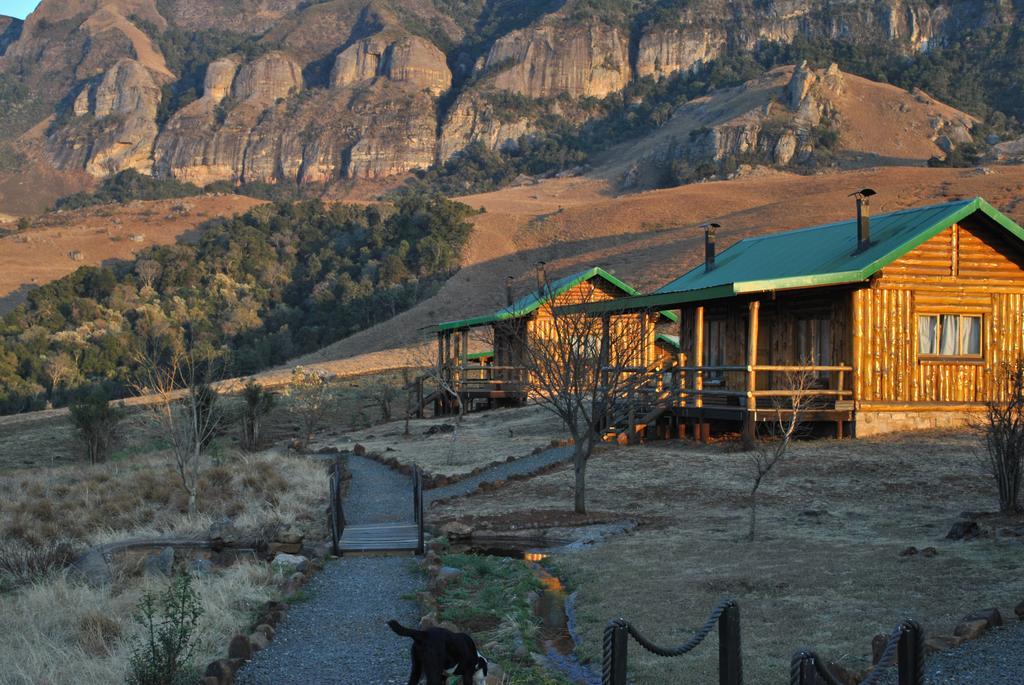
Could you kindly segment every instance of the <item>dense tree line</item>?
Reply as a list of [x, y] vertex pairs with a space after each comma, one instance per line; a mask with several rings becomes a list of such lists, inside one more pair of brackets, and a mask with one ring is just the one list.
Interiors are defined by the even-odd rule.
[[456, 269], [471, 229], [469, 207], [440, 197], [409, 194], [392, 207], [327, 205], [315, 200], [256, 207], [243, 216], [207, 222], [198, 243], [150, 247], [134, 260], [109, 267], [84, 267], [70, 275], [30, 292], [27, 303], [0, 319], [0, 411], [7, 413], [66, 403], [81, 386], [101, 384], [114, 396], [124, 395], [149, 341], [179, 337], [181, 329], [223, 355], [229, 374], [245, 375], [320, 347], [393, 316], [433, 293], [440, 282]]

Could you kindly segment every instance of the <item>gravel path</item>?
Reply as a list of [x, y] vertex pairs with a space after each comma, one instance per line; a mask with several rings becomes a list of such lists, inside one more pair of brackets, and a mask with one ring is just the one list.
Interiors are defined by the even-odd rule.
[[391, 632], [384, 623], [392, 617], [407, 625], [417, 625], [421, 616], [415, 601], [403, 599], [422, 589], [423, 580], [408, 557], [348, 557], [331, 562], [305, 586], [311, 598], [291, 607], [279, 626], [274, 640], [268, 648], [258, 653], [238, 676], [236, 682], [243, 685], [360, 685], [371, 683], [406, 683], [408, 678], [410, 641]]
[[427, 505], [437, 500], [445, 499], [455, 496], [467, 495], [483, 483], [488, 483], [506, 479], [512, 476], [519, 476], [532, 474], [553, 464], [567, 460], [571, 458], [573, 450], [572, 446], [552, 448], [539, 453], [494, 466], [478, 474], [449, 485], [424, 491], [424, 500]]
[[[384, 623], [393, 617], [406, 625], [418, 625], [421, 613], [412, 597], [423, 588], [423, 578], [409, 557], [347, 557], [330, 562], [305, 588], [310, 598], [291, 607], [282, 621], [270, 646], [257, 654], [238, 675], [236, 682], [242, 685], [361, 685], [368, 683], [406, 683], [408, 678], [410, 641], [393, 634]], [[369, 459], [351, 455], [347, 458], [352, 477], [344, 504], [347, 519], [351, 524], [412, 520], [411, 479]]]
[[980, 639], [968, 642], [954, 649], [931, 656], [926, 660], [926, 682], [930, 685], [1019, 685], [1024, 682], [1024, 622], [1015, 621], [1004, 627], [992, 629]]

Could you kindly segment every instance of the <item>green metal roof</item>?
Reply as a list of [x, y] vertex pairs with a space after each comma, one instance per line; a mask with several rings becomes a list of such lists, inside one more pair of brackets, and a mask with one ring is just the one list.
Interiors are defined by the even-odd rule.
[[[527, 316], [552, 299], [580, 284], [595, 278], [600, 278], [621, 291], [628, 297], [641, 295], [639, 291], [599, 267], [593, 267], [584, 271], [561, 278], [551, 283], [542, 291], [538, 289], [522, 297], [510, 305], [490, 314], [466, 319], [441, 323], [437, 327], [438, 331], [454, 330], [475, 327]], [[660, 313], [671, 321], [678, 321], [678, 316], [673, 312], [667, 311]]]
[[971, 199], [877, 215], [871, 218], [871, 245], [858, 253], [856, 219], [745, 239], [736, 243], [716, 256], [715, 267], [708, 272], [702, 264], [648, 295], [586, 305], [581, 308], [594, 313], [599, 312], [646, 309], [734, 296], [738, 294], [862, 282], [889, 264], [949, 227], [977, 212], [1019, 239], [1024, 240], [1024, 229], [979, 197]]
[[488, 351], [478, 352], [469, 354], [465, 356], [465, 360], [470, 361], [475, 361], [492, 357], [495, 355], [492, 349]]
[[658, 333], [656, 337], [656, 342], [663, 342], [677, 350], [681, 349], [680, 338], [678, 335], [673, 335], [662, 333]]

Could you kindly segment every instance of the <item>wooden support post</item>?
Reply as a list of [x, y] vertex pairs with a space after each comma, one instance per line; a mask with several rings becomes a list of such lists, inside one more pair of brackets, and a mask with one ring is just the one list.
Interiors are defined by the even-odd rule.
[[[641, 343], [641, 348], [640, 352], [641, 356], [639, 365], [644, 368], [648, 368], [649, 361], [654, 355], [649, 353], [648, 344], [648, 325], [646, 312], [639, 313], [639, 320]], [[649, 351], [653, 354], [653, 349]]]
[[605, 417], [604, 416], [605, 428], [611, 424], [613, 407], [612, 406], [614, 399], [607, 390], [609, 387], [609, 377], [605, 367], [609, 366], [611, 341], [610, 328], [610, 314], [604, 314], [601, 318], [601, 333], [598, 364], [599, 366], [599, 381], [601, 389], [601, 395], [604, 399], [604, 403]]
[[699, 408], [703, 406], [703, 399], [702, 395], [703, 387], [704, 343], [704, 306], [698, 305], [694, 311], [693, 359], [694, 365], [697, 369], [693, 385], [695, 393], [695, 399], [694, 406]]
[[741, 637], [739, 609], [737, 604], [733, 603], [725, 608], [719, 620], [719, 685], [742, 685], [743, 680], [742, 671]]
[[466, 366], [469, 364], [468, 358], [469, 354], [469, 329], [467, 328], [461, 332], [461, 369], [460, 374], [461, 382], [465, 385], [467, 378]]
[[749, 304], [747, 342], [746, 408], [743, 421], [742, 438], [743, 447], [748, 450], [753, 448], [756, 435], [756, 373], [759, 325], [759, 301], [753, 300]]

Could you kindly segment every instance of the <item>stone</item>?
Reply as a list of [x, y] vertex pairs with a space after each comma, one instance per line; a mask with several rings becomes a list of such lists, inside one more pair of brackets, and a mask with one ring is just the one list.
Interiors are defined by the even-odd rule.
[[223, 517], [210, 525], [207, 534], [207, 538], [213, 548], [217, 550], [236, 545], [239, 542], [241, 535], [239, 531], [234, 525], [231, 519], [227, 517]]
[[255, 632], [261, 632], [268, 640], [272, 640], [276, 633], [275, 629], [270, 624], [263, 623], [255, 627]]
[[1015, 613], [1019, 619], [1024, 620], [1024, 601], [1022, 601], [1016, 605], [1015, 609]]
[[436, 595], [441, 594], [450, 583], [455, 579], [459, 577], [463, 574], [463, 570], [450, 567], [441, 567], [434, 576], [429, 583], [431, 591]]
[[935, 635], [933, 636], [927, 636], [925, 640], [925, 648], [927, 653], [932, 653], [944, 651], [954, 648], [962, 644], [966, 640], [958, 636], [947, 636]]
[[223, 685], [227, 683], [233, 682], [235, 670], [232, 665], [228, 660], [219, 660], [210, 663], [204, 671], [204, 678], [213, 678], [218, 685]]
[[278, 553], [270, 564], [274, 570], [283, 574], [291, 574], [297, 572], [304, 572], [308, 565], [308, 560], [305, 556], [282, 553]]
[[353, 448], [353, 453], [358, 456], [364, 456], [367, 454], [367, 450], [365, 446], [359, 443], [356, 443]]
[[112, 580], [112, 573], [105, 557], [99, 550], [93, 549], [73, 562], [71, 569], [74, 574], [82, 579], [91, 586], [98, 587], [109, 584]]
[[947, 533], [946, 538], [953, 540], [970, 540], [980, 535], [980, 528], [977, 522], [972, 520], [957, 521]]
[[238, 659], [247, 660], [252, 657], [252, 650], [249, 638], [245, 635], [237, 634], [231, 640], [228, 649], [228, 659]]
[[[872, 665], [878, 664], [884, 652], [890, 636], [886, 634], [876, 634], [872, 639]], [[897, 663], [898, 659], [898, 651], [894, 656], [892, 663], [893, 665]]]
[[172, 575], [175, 553], [173, 547], [166, 547], [158, 554], [151, 554], [146, 557], [144, 563], [144, 571], [146, 575], [152, 576], [159, 575], [168, 576]]
[[911, 546], [906, 548], [900, 552], [900, 556], [913, 556], [918, 554], [918, 550], [915, 546]]
[[970, 622], [980, 620], [984, 620], [989, 628], [1002, 626], [1004, 622], [1001, 614], [998, 609], [993, 607], [980, 610], [970, 613], [962, 618], [960, 622]]
[[471, 537], [473, 530], [469, 525], [459, 521], [451, 521], [444, 524], [440, 527], [440, 534], [449, 538], [449, 540], [464, 539]]
[[299, 543], [301, 544], [304, 538], [304, 533], [299, 529], [292, 526], [289, 526], [276, 535], [275, 541], [285, 543]]
[[214, 570], [214, 564], [210, 561], [206, 559], [197, 559], [190, 562], [188, 568], [190, 574], [197, 577], [204, 577], [210, 575]]
[[267, 554], [272, 557], [275, 557], [280, 554], [291, 555], [298, 555], [302, 550], [302, 543], [286, 543], [273, 541], [267, 544]]
[[301, 572], [294, 572], [285, 583], [282, 590], [283, 593], [286, 597], [295, 595], [299, 591], [306, 581], [306, 575]]
[[249, 635], [250, 646], [253, 653], [259, 652], [269, 646], [270, 642], [269, 638], [263, 632], [255, 631]]
[[984, 619], [963, 621], [957, 625], [954, 631], [954, 636], [961, 637], [967, 640], [973, 640], [979, 638], [989, 627], [988, 621]]
[[938, 551], [934, 546], [930, 546], [920, 550], [923, 557], [930, 558], [938, 555]]

